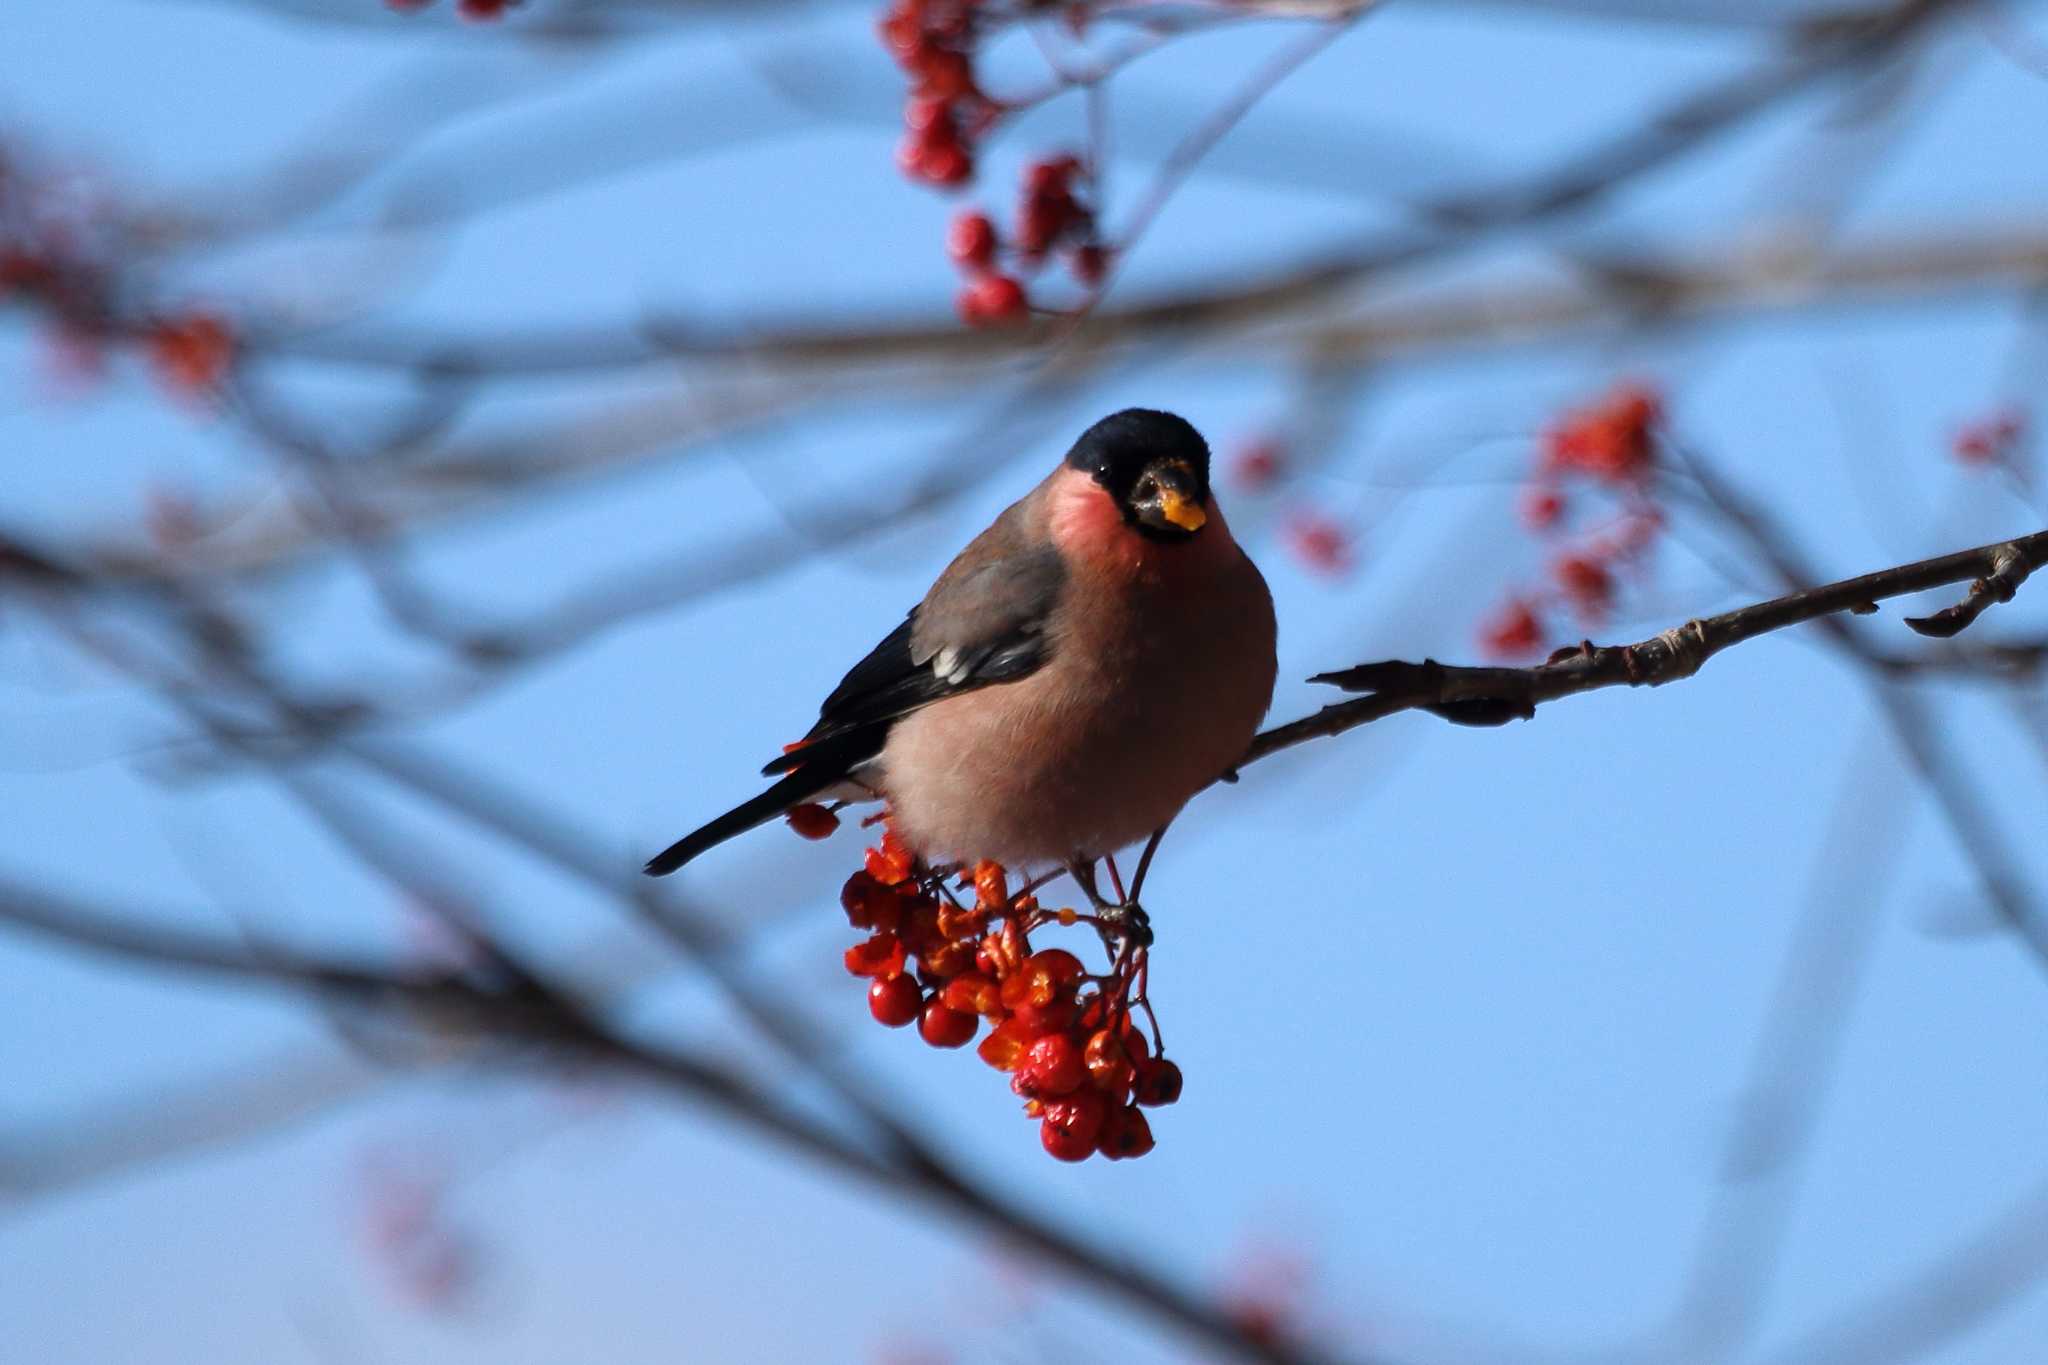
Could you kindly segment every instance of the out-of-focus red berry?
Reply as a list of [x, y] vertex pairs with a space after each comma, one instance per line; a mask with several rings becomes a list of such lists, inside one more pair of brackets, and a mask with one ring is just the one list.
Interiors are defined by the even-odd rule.
[[[1044, 1102], [1041, 1112], [1046, 1130], [1056, 1129], [1072, 1142], [1092, 1145], [1100, 1132], [1110, 1107], [1099, 1093], [1087, 1090], [1079, 1090], [1074, 1093]], [[1080, 1157], [1063, 1157], [1069, 1161]]]
[[1098, 287], [1107, 276], [1110, 259], [1109, 249], [1097, 242], [1085, 242], [1074, 247], [1069, 258], [1069, 268], [1076, 281], [1090, 289]]
[[877, 1021], [889, 1027], [903, 1027], [919, 1017], [923, 1004], [923, 995], [918, 983], [909, 975], [897, 975], [872, 982], [868, 994], [870, 1012]]
[[944, 993], [945, 1002], [951, 1009], [998, 1019], [1007, 1013], [1002, 1003], [1000, 988], [995, 981], [979, 971], [965, 973], [955, 977], [947, 983]]
[[1284, 462], [1283, 450], [1277, 441], [1259, 440], [1245, 447], [1237, 453], [1230, 466], [1232, 480], [1238, 487], [1247, 491], [1259, 491], [1273, 483], [1280, 473]]
[[936, 997], [925, 1005], [919, 1019], [919, 1031], [924, 1040], [934, 1047], [960, 1048], [972, 1040], [979, 1026], [979, 1018], [974, 1014], [953, 1009]]
[[955, 50], [932, 49], [920, 54], [915, 71], [919, 78], [918, 91], [919, 96], [950, 100], [977, 93], [971, 62], [966, 53]]
[[518, 0], [458, 0], [457, 10], [461, 17], [473, 21], [486, 21], [501, 18], [506, 10], [512, 7]]
[[1528, 656], [1541, 648], [1546, 632], [1532, 605], [1526, 600], [1516, 599], [1508, 602], [1480, 627], [1480, 641], [1484, 650], [1495, 658], [1510, 659]]
[[1303, 511], [1295, 514], [1288, 523], [1287, 536], [1290, 547], [1308, 567], [1326, 575], [1342, 575], [1353, 566], [1353, 549], [1349, 535], [1336, 522], [1319, 512]]
[[806, 839], [816, 841], [828, 838], [839, 827], [839, 816], [822, 805], [814, 803], [803, 803], [790, 809], [784, 816], [793, 831]]
[[999, 243], [995, 226], [986, 214], [976, 211], [964, 211], [954, 217], [949, 227], [946, 242], [948, 255], [961, 268], [985, 273], [992, 266]]
[[988, 274], [976, 279], [960, 292], [957, 301], [958, 312], [963, 321], [974, 326], [988, 326], [1020, 322], [1029, 317], [1028, 298], [1022, 284], [1013, 278], [999, 274]]
[[2027, 433], [2027, 422], [2024, 414], [2016, 410], [2009, 410], [1989, 418], [1968, 423], [1958, 430], [1952, 444], [1953, 454], [1964, 463], [1984, 465], [2007, 462]]
[[1645, 383], [1622, 383], [1596, 402], [1570, 412], [1545, 434], [1541, 462], [1547, 470], [1573, 470], [1610, 483], [1641, 479], [1650, 469], [1654, 448], [1654, 428], [1662, 421], [1663, 407], [1660, 395]]
[[1553, 489], [1537, 486], [1526, 490], [1520, 501], [1520, 512], [1523, 523], [1531, 529], [1542, 530], [1554, 526], [1561, 518], [1564, 508], [1563, 497]]
[[193, 393], [210, 392], [219, 386], [233, 360], [235, 340], [229, 325], [218, 316], [196, 312], [159, 321], [148, 330], [145, 340], [150, 358], [161, 380], [171, 388]]
[[1582, 615], [1596, 617], [1603, 616], [1612, 605], [1614, 593], [1613, 575], [1605, 563], [1589, 555], [1569, 554], [1560, 557], [1553, 565], [1553, 575], [1559, 587]]
[[884, 834], [879, 848], [870, 848], [865, 854], [865, 868], [871, 877], [886, 886], [896, 886], [909, 879], [915, 860], [908, 848], [891, 830]]

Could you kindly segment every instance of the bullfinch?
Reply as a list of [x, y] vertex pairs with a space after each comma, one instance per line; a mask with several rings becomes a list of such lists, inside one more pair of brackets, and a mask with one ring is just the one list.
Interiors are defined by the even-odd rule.
[[809, 734], [762, 770], [777, 782], [683, 838], [645, 864], [648, 875], [667, 875], [713, 846], [808, 801], [866, 796], [885, 799], [896, 834], [927, 863], [1066, 864], [1092, 895], [1095, 860], [1162, 829], [1192, 796], [1242, 759], [1270, 703], [1276, 672], [1276, 621], [1267, 583], [1232, 535], [1212, 494], [1208, 445], [1189, 422], [1167, 412], [1132, 408], [1108, 416], [1085, 430], [1053, 473], [977, 535], [941, 574], [920, 603], [829, 693]]

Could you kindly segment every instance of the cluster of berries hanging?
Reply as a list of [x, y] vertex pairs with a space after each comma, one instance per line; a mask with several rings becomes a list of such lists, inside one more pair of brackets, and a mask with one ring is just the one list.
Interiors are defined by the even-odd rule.
[[144, 309], [127, 300], [112, 262], [117, 260], [123, 229], [118, 217], [102, 205], [86, 212], [76, 207], [79, 196], [33, 173], [26, 164], [10, 162], [0, 147], [0, 307], [16, 305], [33, 311], [46, 326], [50, 353], [62, 378], [74, 382], [99, 378], [111, 351], [134, 347], [166, 388], [184, 397], [204, 397], [220, 387], [235, 357], [238, 339], [229, 321], [215, 313], [194, 307]]
[[[490, 21], [502, 18], [507, 11], [519, 5], [523, 0], [457, 0], [456, 11], [462, 18], [473, 21]], [[422, 11], [432, 4], [434, 0], [385, 0], [387, 7], [396, 11], [408, 13]]]
[[[979, 0], [892, 0], [879, 25], [882, 42], [910, 80], [904, 113], [906, 131], [895, 156], [899, 169], [912, 180], [949, 191], [966, 185], [976, 178], [979, 145], [1010, 108], [981, 88], [974, 66], [976, 44], [984, 36], [988, 10]], [[966, 277], [956, 303], [962, 320], [977, 327], [1027, 320], [1032, 305], [1023, 278], [1037, 273], [1056, 254], [1063, 259], [1072, 278], [1086, 290], [1097, 289], [1107, 272], [1110, 253], [1098, 234], [1091, 170], [1077, 156], [1061, 155], [1036, 160], [1024, 169], [1018, 214], [1007, 243], [986, 211], [962, 210], [948, 227], [947, 252]]]
[[[1034, 948], [1030, 936], [1045, 925], [1099, 924], [1094, 915], [1043, 908], [1029, 892], [1011, 893], [1002, 867], [984, 861], [955, 885], [921, 867], [896, 836], [887, 831], [842, 889], [841, 904], [851, 924], [869, 936], [845, 952], [848, 972], [867, 981], [871, 1016], [888, 1027], [915, 1027], [934, 1048], [961, 1048], [974, 1041], [985, 1020], [991, 1026], [976, 1050], [986, 1064], [1007, 1073], [1028, 1117], [1038, 1120], [1043, 1147], [1061, 1161], [1080, 1161], [1097, 1152], [1111, 1159], [1142, 1156], [1155, 1144], [1142, 1106], [1171, 1105], [1182, 1093], [1182, 1072], [1159, 1052], [1157, 1025], [1146, 998], [1147, 950], [1133, 939], [1123, 938], [1109, 972], [1091, 975], [1077, 956], [1059, 947]], [[829, 832], [834, 817], [819, 807], [792, 812], [792, 823], [810, 838]], [[1133, 1010], [1144, 1010], [1151, 1037], [1133, 1019]]]
[[1981, 466], [2013, 464], [2027, 440], [2028, 426], [2025, 414], [2015, 409], [2006, 409], [1988, 417], [1965, 423], [1956, 431], [1952, 444], [1954, 456], [1962, 463]]
[[[1532, 479], [1521, 495], [1520, 514], [1525, 526], [1554, 544], [1546, 587], [1512, 597], [1480, 626], [1480, 640], [1487, 653], [1504, 658], [1524, 657], [1539, 651], [1547, 638], [1546, 612], [1561, 606], [1570, 610], [1584, 624], [1598, 624], [1613, 608], [1622, 572], [1639, 564], [1655, 545], [1666, 523], [1652, 491], [1657, 439], [1664, 412], [1660, 395], [1646, 384], [1632, 381], [1619, 384], [1598, 399], [1570, 410], [1543, 434]], [[1574, 481], [1591, 484], [1618, 501], [1618, 512], [1604, 526], [1574, 537], [1569, 534], [1568, 485]]]

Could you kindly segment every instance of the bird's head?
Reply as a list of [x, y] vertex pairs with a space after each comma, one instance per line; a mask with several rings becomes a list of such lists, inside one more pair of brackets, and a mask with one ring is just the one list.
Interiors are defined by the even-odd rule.
[[1209, 520], [1209, 449], [1200, 434], [1184, 419], [1163, 411], [1133, 408], [1112, 414], [1093, 425], [1078, 439], [1066, 458], [1066, 466], [1087, 474], [1110, 495], [1127, 523], [1151, 539], [1183, 542], [1195, 536]]

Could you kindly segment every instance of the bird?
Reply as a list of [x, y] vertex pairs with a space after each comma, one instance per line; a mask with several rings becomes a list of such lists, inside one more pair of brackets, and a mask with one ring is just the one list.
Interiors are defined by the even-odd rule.
[[1066, 865], [1099, 907], [1093, 872], [1098, 859], [1163, 830], [1190, 798], [1242, 760], [1269, 706], [1277, 671], [1275, 611], [1265, 579], [1232, 535], [1210, 485], [1210, 448], [1193, 425], [1170, 412], [1131, 407], [1102, 418], [1081, 434], [1052, 473], [1004, 511], [951, 561], [919, 603], [827, 696], [809, 733], [761, 770], [774, 784], [685, 836], [645, 864], [649, 876], [669, 875], [714, 846], [813, 800], [881, 797], [897, 836], [927, 865]]

